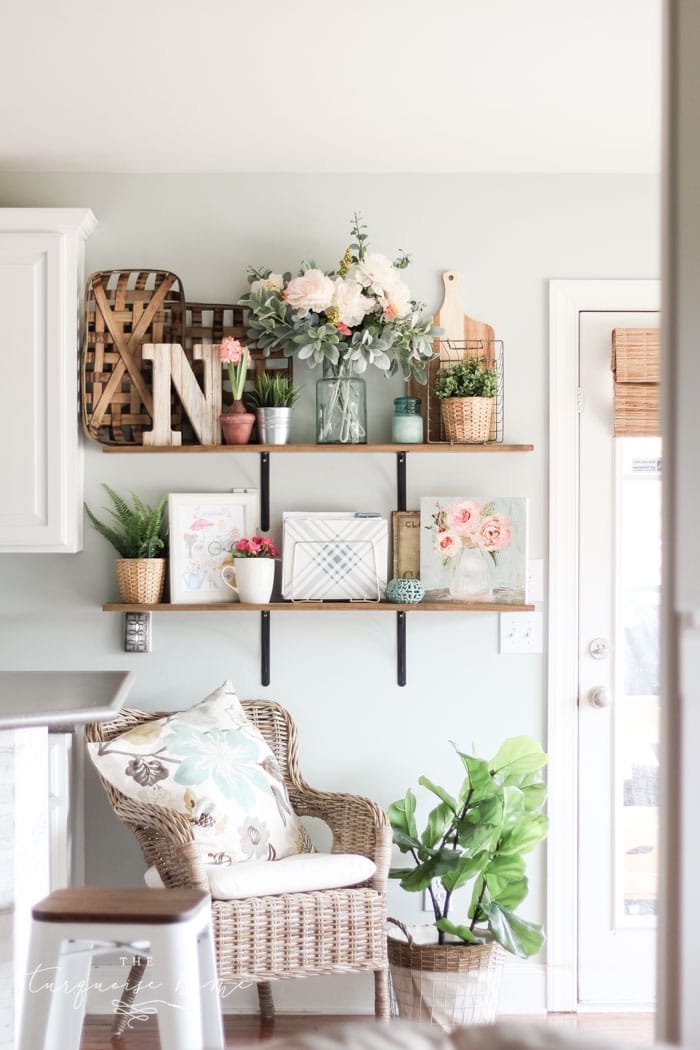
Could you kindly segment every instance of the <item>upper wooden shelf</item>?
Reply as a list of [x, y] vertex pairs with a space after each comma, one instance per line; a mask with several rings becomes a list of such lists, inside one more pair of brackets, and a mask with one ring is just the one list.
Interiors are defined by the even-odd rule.
[[190, 612], [197, 611], [220, 612], [253, 611], [367, 611], [388, 612], [427, 611], [492, 612], [510, 612], [533, 611], [535, 607], [531, 604], [452, 602], [443, 601], [406, 604], [400, 603], [361, 601], [342, 602], [326, 601], [283, 601], [261, 604], [231, 602], [209, 603], [165, 603], [155, 604], [105, 603], [102, 607], [104, 611], [127, 612]]
[[506, 444], [502, 443], [470, 444], [433, 443], [425, 444], [390, 444], [345, 445], [339, 444], [298, 444], [276, 445], [265, 444], [235, 445], [183, 445], [179, 446], [103, 445], [103, 452], [109, 454], [135, 454], [174, 453], [178, 454], [241, 453], [386, 453], [409, 452], [432, 453], [493, 453], [526, 452], [534, 450], [534, 444]]

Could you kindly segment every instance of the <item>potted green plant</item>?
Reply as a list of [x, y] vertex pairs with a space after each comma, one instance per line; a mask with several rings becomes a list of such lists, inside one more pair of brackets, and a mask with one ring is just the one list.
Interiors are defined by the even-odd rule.
[[[523, 958], [536, 954], [545, 942], [542, 927], [518, 916], [514, 911], [529, 892], [524, 858], [547, 834], [548, 820], [541, 811], [547, 793], [540, 774], [548, 759], [539, 744], [526, 735], [507, 739], [490, 762], [455, 749], [467, 774], [455, 795], [421, 775], [418, 783], [438, 798], [438, 804], [428, 814], [422, 834], [416, 825], [416, 798], [412, 790], [387, 808], [396, 846], [413, 861], [411, 866], [392, 869], [389, 876], [399, 879], [403, 890], [428, 893], [435, 917], [434, 925], [403, 930], [406, 940], [389, 935], [389, 955], [395, 997], [402, 1015], [448, 1025], [494, 1019], [503, 957], [501, 948]], [[459, 890], [467, 897], [465, 918], [454, 922], [450, 912]], [[476, 993], [464, 988], [476, 979]]]
[[256, 377], [254, 389], [245, 395], [246, 405], [256, 414], [258, 430], [258, 441], [263, 444], [285, 444], [289, 442], [291, 408], [300, 395], [300, 388], [294, 387], [286, 375], [275, 375], [268, 372], [262, 372]]
[[489, 441], [493, 402], [498, 390], [498, 374], [496, 369], [487, 366], [481, 357], [467, 357], [457, 362], [439, 369], [434, 380], [434, 393], [441, 402], [441, 414], [446, 437], [452, 443], [477, 443]]
[[161, 600], [165, 577], [166, 559], [164, 555], [166, 544], [163, 521], [167, 495], [153, 509], [131, 492], [132, 507], [108, 485], [102, 484], [112, 503], [112, 508], [105, 508], [111, 516], [111, 522], [106, 523], [98, 519], [86, 503], [85, 510], [91, 526], [109, 541], [120, 556], [115, 562], [121, 602], [156, 605]]

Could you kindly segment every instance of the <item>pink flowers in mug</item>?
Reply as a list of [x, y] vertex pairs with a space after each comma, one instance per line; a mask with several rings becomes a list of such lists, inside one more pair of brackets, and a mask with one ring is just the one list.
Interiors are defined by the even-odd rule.
[[505, 515], [495, 513], [494, 503], [490, 502], [483, 505], [473, 500], [455, 500], [443, 507], [437, 502], [431, 516], [432, 520], [428, 527], [432, 532], [434, 550], [442, 557], [444, 565], [462, 548], [477, 548], [491, 555], [495, 565], [498, 552], [510, 545], [511, 539], [510, 522]]
[[233, 558], [263, 558], [280, 559], [280, 553], [270, 538], [264, 536], [256, 535], [251, 538], [240, 538], [231, 549], [231, 554]]

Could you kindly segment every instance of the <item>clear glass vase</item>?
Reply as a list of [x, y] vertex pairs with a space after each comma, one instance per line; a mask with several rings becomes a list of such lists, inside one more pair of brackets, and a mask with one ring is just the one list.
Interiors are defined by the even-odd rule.
[[455, 555], [452, 562], [449, 590], [451, 596], [457, 601], [487, 602], [492, 600], [493, 596], [487, 560], [488, 555], [478, 548], [462, 547]]
[[366, 399], [365, 380], [354, 375], [346, 362], [333, 366], [325, 362], [323, 378], [316, 381], [316, 441], [320, 444], [367, 444]]

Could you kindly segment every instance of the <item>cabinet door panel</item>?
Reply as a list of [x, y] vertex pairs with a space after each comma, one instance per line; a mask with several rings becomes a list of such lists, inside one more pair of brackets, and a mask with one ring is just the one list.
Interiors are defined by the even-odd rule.
[[0, 315], [4, 321], [0, 348], [0, 419], [2, 423], [3, 454], [0, 458], [0, 549], [15, 551], [53, 551], [78, 549], [78, 539], [72, 526], [76, 514], [66, 505], [70, 496], [66, 479], [77, 450], [77, 402], [75, 313], [68, 315], [64, 236], [59, 232], [0, 232]]

